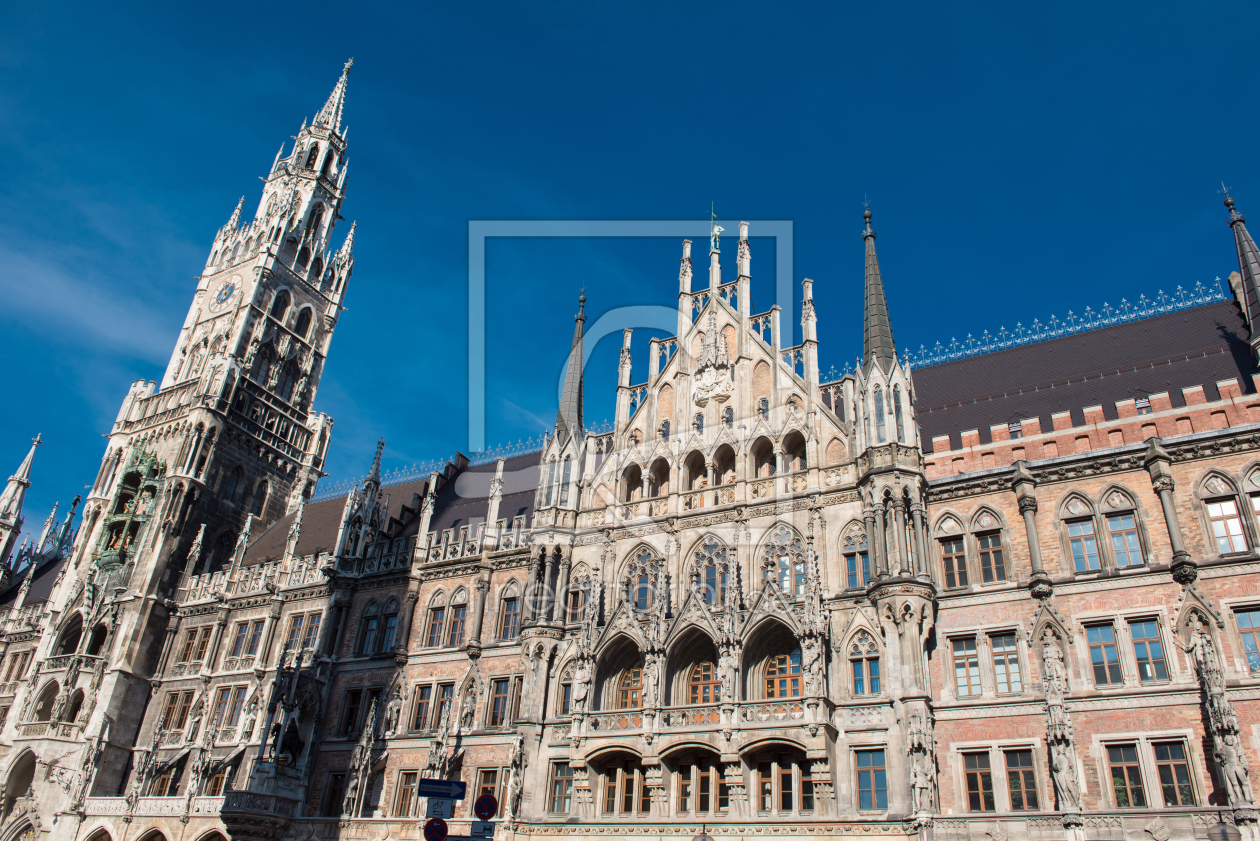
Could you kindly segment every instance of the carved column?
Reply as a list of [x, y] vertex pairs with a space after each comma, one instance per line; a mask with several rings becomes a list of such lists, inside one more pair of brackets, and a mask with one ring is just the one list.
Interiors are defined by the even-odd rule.
[[927, 560], [927, 546], [924, 531], [924, 507], [922, 502], [916, 501], [910, 505], [912, 521], [912, 532], [914, 551], [914, 574], [921, 577], [929, 576]]
[[1039, 599], [1049, 596], [1051, 592], [1051, 581], [1043, 566], [1035, 516], [1039, 506], [1035, 494], [1035, 479], [1027, 472], [1024, 461], [1018, 461], [1016, 465], [1013, 487], [1024, 522], [1031, 565], [1031, 572], [1029, 584], [1030, 594]]
[[529, 582], [527, 589], [529, 616], [529, 621], [532, 623], [538, 620], [539, 614], [539, 592], [543, 570], [543, 559], [547, 552], [544, 546], [538, 555], [532, 555], [530, 566]]
[[864, 509], [864, 518], [868, 543], [868, 549], [873, 570], [873, 577], [877, 578], [882, 574], [883, 566], [882, 556], [877, 539], [876, 524], [876, 510], [874, 506], [868, 504]]
[[267, 625], [261, 654], [255, 668], [265, 668], [269, 666], [273, 642], [283, 603], [283, 598], [278, 595], [277, 589], [274, 584], [268, 582], [267, 587], [272, 591], [271, 606], [267, 618]]
[[568, 606], [567, 597], [571, 567], [571, 553], [567, 553], [561, 556], [556, 589], [556, 595], [559, 609], [555, 611], [554, 619], [556, 623], [562, 626], [568, 622], [567, 612]]
[[662, 769], [658, 759], [655, 765], [646, 765], [644, 772], [644, 785], [650, 789], [651, 811], [652, 818], [662, 819], [668, 817], [668, 794], [664, 782]]
[[878, 574], [882, 577], [890, 575], [890, 562], [887, 545], [885, 523], [886, 512], [882, 499], [876, 505], [873, 511], [874, 523], [873, 547], [878, 554]]
[[1143, 463], [1150, 474], [1153, 488], [1159, 496], [1173, 552], [1171, 571], [1174, 580], [1184, 585], [1195, 581], [1197, 577], [1197, 567], [1186, 548], [1179, 524], [1174, 498], [1175, 482], [1170, 469], [1171, 457], [1162, 447], [1158, 438], [1152, 439]]
[[811, 760], [810, 771], [813, 782], [816, 814], [821, 815], [837, 815], [834, 806], [834, 787], [830, 763], [825, 758]]
[[551, 588], [555, 566], [556, 557], [560, 551], [558, 546], [553, 552], [548, 552], [546, 556], [543, 579], [541, 583], [540, 593], [542, 601], [541, 622], [551, 622], [554, 603], [554, 592]]
[[733, 817], [744, 817], [748, 814], [747, 793], [743, 765], [737, 754], [732, 757], [724, 755], [722, 759], [723, 765], [723, 779], [728, 788], [729, 802], [728, 816]]
[[476, 591], [473, 615], [468, 645], [470, 656], [473, 656], [474, 649], [479, 655], [481, 648], [481, 640], [487, 596], [490, 585], [489, 581], [490, 569], [482, 569], [481, 576], [475, 586]]
[[894, 496], [891, 500], [892, 525], [895, 531], [895, 545], [897, 554], [898, 574], [907, 577], [912, 576], [911, 563], [906, 550], [906, 530], [905, 501], [899, 496]]
[[418, 602], [418, 589], [409, 589], [405, 596], [406, 608], [403, 614], [403, 620], [396, 636], [395, 653], [396, 662], [400, 665], [405, 665], [409, 648], [409, 638]]

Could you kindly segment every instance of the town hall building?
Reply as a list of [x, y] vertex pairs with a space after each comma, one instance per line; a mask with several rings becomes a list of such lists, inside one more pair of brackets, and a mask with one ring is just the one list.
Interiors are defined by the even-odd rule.
[[[676, 336], [642, 341], [623, 333], [611, 429], [587, 428], [582, 367], [586, 298], [580, 298], [555, 426], [538, 447], [446, 459], [430, 471], [390, 477], [379, 444], [362, 479], [344, 494], [318, 491], [334, 422], [314, 404], [353, 272], [354, 225], [334, 235], [346, 193], [345, 112], [349, 62], [324, 107], [276, 154], [253, 212], [241, 202], [214, 238], [165, 373], [129, 387], [88, 491], [62, 520], [52, 512], [38, 540], [18, 546], [38, 439], [0, 497], [0, 841], [285, 841], [419, 838], [426, 814], [419, 779], [464, 780], [469, 794], [448, 823], [467, 836], [476, 795], [495, 794], [497, 838], [889, 837], [973, 841], [1201, 839], [1220, 821], [1260, 840], [1252, 767], [1260, 768], [1260, 400], [1254, 381], [1260, 337], [1260, 253], [1231, 197], [1225, 199], [1238, 267], [1224, 290], [1201, 286], [1070, 321], [914, 354], [896, 342], [869, 208], [854, 231], [852, 268], [822, 282], [863, 293], [861, 324], [815, 310], [812, 279], [801, 280], [800, 344], [780, 307], [757, 311], [748, 224], [726, 239], [715, 225], [697, 273], [690, 240], [680, 243]], [[853, 369], [820, 373], [820, 344], [861, 328], [864, 353]]]

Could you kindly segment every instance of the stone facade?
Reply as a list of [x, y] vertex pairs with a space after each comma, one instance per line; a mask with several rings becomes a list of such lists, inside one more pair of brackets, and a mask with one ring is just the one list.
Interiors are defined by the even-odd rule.
[[[475, 794], [494, 792], [502, 837], [881, 836], [957, 839], [1191, 839], [1224, 817], [1254, 838], [1257, 816], [1248, 770], [1260, 753], [1260, 438], [1251, 355], [1209, 357], [1213, 382], [1189, 382], [1170, 360], [1164, 388], [1135, 390], [1118, 366], [1108, 405], [1069, 406], [979, 429], [946, 428], [923, 393], [966, 396], [964, 365], [911, 370], [898, 356], [867, 211], [863, 359], [854, 372], [820, 383], [813, 281], [804, 280], [800, 345], [785, 348], [779, 308], [755, 313], [747, 225], [737, 233], [734, 281], [724, 281], [719, 227], [710, 240], [708, 282], [695, 283], [689, 242], [683, 242], [676, 337], [650, 340], [646, 374], [634, 375], [631, 331], [625, 331], [612, 431], [583, 428], [583, 297], [554, 431], [537, 452], [450, 462], [430, 475], [384, 484], [379, 445], [364, 480], [345, 496], [311, 500], [333, 422], [310, 408], [353, 263], [352, 232], [334, 255], [328, 241], [344, 195], [344, 73], [324, 109], [272, 166], [254, 222], [241, 226], [240, 206], [218, 236], [162, 384], [137, 382], [123, 405], [77, 533], [53, 519], [0, 592], [5, 647], [0, 686], [0, 839], [416, 839], [426, 813], [417, 778], [464, 779], [470, 790], [450, 824], [467, 834]], [[1230, 282], [1239, 298], [1183, 322], [1161, 315], [1140, 330], [1204, 332], [1194, 324], [1248, 325], [1254, 245], [1230, 204], [1242, 273]], [[0, 538], [19, 529], [30, 456], [0, 500]], [[1020, 350], [1022, 362], [1075, 351], [1048, 342]], [[1030, 372], [1019, 393], [1051, 388]]]

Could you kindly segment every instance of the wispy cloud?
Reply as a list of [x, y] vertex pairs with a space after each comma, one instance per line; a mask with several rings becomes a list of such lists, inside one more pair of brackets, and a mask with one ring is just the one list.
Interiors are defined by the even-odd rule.
[[25, 253], [0, 240], [0, 286], [6, 305], [0, 318], [20, 320], [28, 327], [58, 342], [109, 348], [111, 352], [128, 355], [159, 364], [169, 355], [175, 326], [142, 299], [129, 295], [124, 284], [95, 274], [78, 271], [45, 256]]

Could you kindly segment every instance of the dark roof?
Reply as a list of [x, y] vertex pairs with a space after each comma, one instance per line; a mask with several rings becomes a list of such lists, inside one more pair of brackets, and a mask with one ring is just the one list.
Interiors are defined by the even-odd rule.
[[[487, 515], [490, 484], [496, 469], [496, 462], [467, 467], [454, 473], [438, 490], [436, 507], [428, 528], [434, 532], [483, 521]], [[346, 494], [337, 497], [308, 504], [305, 509], [296, 553], [303, 556], [333, 550], [345, 506]], [[530, 518], [539, 475], [539, 453], [533, 453], [507, 459], [504, 470], [505, 492], [500, 504], [500, 517], [508, 519], [523, 514]], [[292, 511], [277, 521], [250, 543], [245, 556], [246, 566], [283, 558], [290, 528], [296, 513]], [[388, 515], [392, 518], [400, 518], [404, 506], [417, 508], [416, 495], [423, 497], [428, 481], [426, 477], [383, 487], [380, 492], [389, 497]], [[408, 536], [418, 533], [419, 517], [411, 517], [396, 536]]]
[[[65, 562], [65, 558], [58, 558], [47, 562], [36, 568], [30, 589], [25, 600], [25, 605], [46, 602], [51, 595], [53, 586], [62, 567]], [[17, 574], [10, 584], [0, 596], [0, 607], [10, 607], [15, 603], [19, 591], [28, 571], [24, 570]]]
[[990, 426], [1035, 417], [1040, 418], [1043, 432], [1052, 429], [1050, 415], [1070, 410], [1074, 425], [1084, 424], [1082, 408], [1101, 404], [1106, 418], [1116, 419], [1116, 401], [1167, 391], [1174, 407], [1185, 405], [1181, 389], [1202, 384], [1207, 400], [1220, 399], [1215, 382], [1237, 378], [1242, 392], [1254, 392], [1248, 332], [1237, 304], [1230, 300], [914, 370], [916, 416], [922, 430], [924, 450], [931, 453], [932, 438], [949, 434], [952, 448], [961, 448], [960, 432], [977, 429], [982, 443], [990, 442]]

